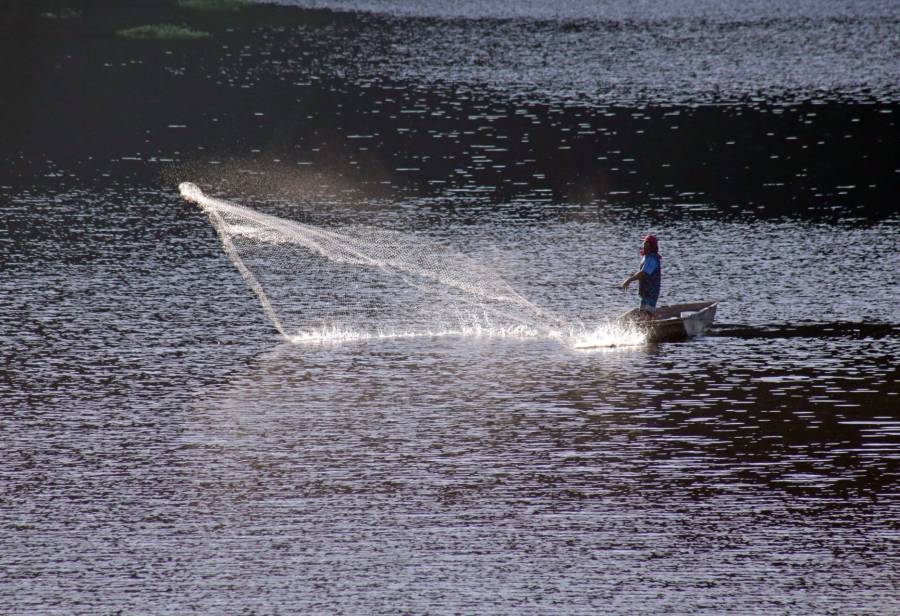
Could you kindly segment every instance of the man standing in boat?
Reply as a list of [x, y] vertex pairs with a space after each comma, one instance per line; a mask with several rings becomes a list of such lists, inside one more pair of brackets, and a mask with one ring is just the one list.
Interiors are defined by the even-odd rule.
[[631, 282], [639, 280], [639, 293], [641, 300], [640, 311], [650, 317], [655, 311], [661, 288], [661, 263], [657, 238], [651, 234], [643, 238], [642, 247], [640, 253], [642, 257], [639, 270], [622, 282], [622, 287], [626, 292]]

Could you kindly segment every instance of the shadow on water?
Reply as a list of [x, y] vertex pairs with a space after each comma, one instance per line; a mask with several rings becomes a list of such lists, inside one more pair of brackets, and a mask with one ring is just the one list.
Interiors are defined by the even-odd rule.
[[738, 324], [716, 323], [707, 336], [746, 339], [779, 339], [802, 338], [829, 339], [833, 338], [870, 339], [896, 338], [900, 337], [900, 328], [897, 324], [885, 323], [837, 322], [793, 325], [780, 324], [749, 326]]

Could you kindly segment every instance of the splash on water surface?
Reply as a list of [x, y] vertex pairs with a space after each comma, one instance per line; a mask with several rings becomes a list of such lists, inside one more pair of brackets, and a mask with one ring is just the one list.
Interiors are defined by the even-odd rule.
[[569, 338], [571, 346], [576, 349], [583, 350], [636, 346], [644, 344], [646, 340], [646, 333], [638, 329], [631, 324], [622, 324], [611, 321], [592, 328], [587, 328], [580, 332], [572, 334]]
[[571, 325], [563, 329], [551, 329], [531, 328], [523, 326], [503, 327], [474, 325], [457, 329], [451, 329], [424, 331], [412, 331], [397, 329], [386, 329], [370, 332], [334, 327], [323, 327], [319, 330], [304, 332], [288, 338], [294, 344], [321, 344], [375, 340], [433, 337], [469, 337], [492, 338], [541, 339], [555, 340], [572, 348], [584, 351], [642, 346], [646, 341], [646, 334], [631, 326], [610, 322], [592, 328], [581, 326]]

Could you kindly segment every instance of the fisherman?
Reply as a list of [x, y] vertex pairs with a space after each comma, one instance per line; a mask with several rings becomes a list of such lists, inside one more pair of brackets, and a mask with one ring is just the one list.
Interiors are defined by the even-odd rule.
[[661, 287], [661, 263], [657, 238], [651, 234], [644, 237], [642, 243], [640, 269], [622, 282], [622, 288], [627, 291], [630, 283], [639, 280], [640, 311], [646, 318], [650, 318], [655, 311]]

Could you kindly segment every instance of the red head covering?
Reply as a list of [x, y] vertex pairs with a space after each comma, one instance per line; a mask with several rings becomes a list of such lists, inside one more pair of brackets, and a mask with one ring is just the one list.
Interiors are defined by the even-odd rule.
[[649, 234], [642, 239], [642, 245], [645, 241], [648, 245], [646, 252], [644, 250], [642, 246], [640, 253], [643, 257], [646, 254], [655, 254], [659, 257], [658, 240], [653, 234]]

